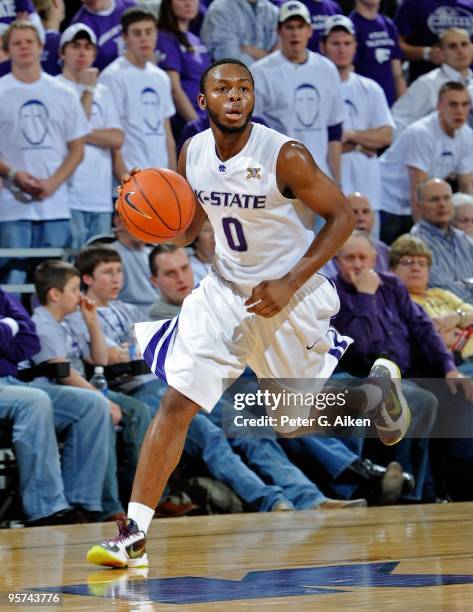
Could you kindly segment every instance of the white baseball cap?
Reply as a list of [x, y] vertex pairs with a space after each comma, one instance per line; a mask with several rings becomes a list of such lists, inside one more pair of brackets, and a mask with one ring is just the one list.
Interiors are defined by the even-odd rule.
[[348, 17], [344, 15], [339, 14], [331, 16], [326, 20], [325, 33], [326, 38], [331, 33], [333, 29], [337, 28], [342, 28], [354, 36], [356, 36], [355, 28], [353, 22]]
[[85, 33], [89, 38], [91, 43], [95, 46], [97, 45], [97, 39], [95, 34], [91, 28], [87, 25], [82, 23], [76, 23], [69, 26], [62, 34], [60, 40], [60, 46], [61, 48], [66, 44], [74, 40], [79, 33]]
[[282, 23], [288, 19], [295, 17], [299, 17], [303, 19], [308, 25], [311, 25], [311, 17], [309, 11], [305, 5], [297, 0], [290, 0], [281, 5], [279, 13], [278, 22]]

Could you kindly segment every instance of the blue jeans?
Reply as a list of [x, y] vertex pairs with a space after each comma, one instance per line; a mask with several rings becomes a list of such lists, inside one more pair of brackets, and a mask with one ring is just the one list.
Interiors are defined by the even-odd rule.
[[212, 477], [225, 483], [247, 503], [260, 511], [270, 511], [277, 503], [284, 502], [292, 507], [281, 486], [266, 484], [253, 470], [249, 468], [233, 450], [222, 429], [214, 424], [204, 412], [198, 412], [191, 422], [185, 444], [185, 450], [189, 455], [203, 460]]
[[80, 249], [85, 243], [88, 240], [94, 236], [107, 234], [111, 234], [112, 222], [112, 213], [89, 212], [71, 209], [71, 220], [70, 224], [71, 238], [71, 247], [74, 249]]
[[[267, 511], [280, 502], [284, 502], [291, 506], [280, 487], [266, 484], [250, 469], [232, 449], [222, 429], [214, 424], [202, 411], [194, 416], [189, 427], [184, 449], [189, 455], [203, 461], [212, 477], [225, 483], [247, 503], [260, 511]], [[153, 416], [157, 413], [159, 404], [167, 389], [167, 384], [157, 379], [133, 391], [134, 397], [138, 397], [147, 403]]]
[[351, 450], [343, 440], [335, 438], [314, 437], [309, 437], [289, 438], [282, 441], [283, 448], [287, 450], [290, 456], [295, 455], [298, 461], [310, 463], [316, 462], [323, 466], [326, 471], [332, 479], [331, 487], [335, 492], [337, 497], [344, 499], [350, 499], [353, 495], [357, 487], [356, 483], [337, 483], [336, 480], [355, 460], [359, 459], [359, 455]]
[[109, 452], [109, 434], [110, 412], [109, 402], [101, 395], [87, 389], [38, 381], [29, 384], [47, 392], [53, 402], [53, 415], [56, 432], [65, 434], [62, 458], [62, 471], [65, 493], [70, 505], [80, 506], [89, 511], [100, 511], [102, 507], [102, 493]]
[[[327, 499], [313, 482], [297, 467], [291, 462], [277, 441], [271, 438], [256, 438], [249, 435], [234, 436], [228, 440], [232, 448], [242, 455], [248, 466], [266, 482], [279, 486], [288, 500], [299, 510], [315, 508]], [[221, 400], [214, 408], [209, 416], [213, 423], [220, 428], [222, 421], [222, 407], [226, 403]]]
[[[65, 219], [45, 221], [30, 221], [22, 220], [16, 221], [0, 222], [0, 245], [4, 248], [40, 248], [53, 247], [60, 248], [67, 247], [70, 242], [70, 221]], [[28, 259], [0, 259], [0, 283], [21, 284], [25, 282]]]
[[[137, 466], [140, 449], [145, 435], [151, 420], [150, 410], [146, 404], [133, 397], [109, 390], [107, 398], [120, 406], [122, 413], [122, 435], [124, 450], [124, 456], [120, 458], [125, 462], [124, 478], [127, 486], [131, 486]], [[109, 431], [109, 442], [110, 448], [102, 496], [102, 516], [104, 517], [124, 511], [119, 497], [117, 467], [116, 437], [117, 433], [114, 426], [110, 420]]]
[[41, 390], [22, 385], [13, 377], [0, 378], [0, 418], [8, 419], [12, 424], [12, 439], [19, 471], [20, 491], [25, 517], [30, 521], [42, 518], [68, 508], [69, 504], [65, 497], [58, 449], [54, 427], [52, 402], [49, 396]]

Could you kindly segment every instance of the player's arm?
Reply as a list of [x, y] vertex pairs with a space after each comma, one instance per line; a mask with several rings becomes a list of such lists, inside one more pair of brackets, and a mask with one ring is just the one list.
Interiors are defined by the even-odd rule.
[[289, 302], [293, 294], [339, 250], [349, 237], [355, 225], [354, 216], [351, 208], [344, 196], [335, 183], [319, 169], [311, 155], [303, 144], [296, 142], [288, 142], [281, 149], [277, 164], [277, 181], [280, 192], [301, 201], [316, 214], [324, 218], [326, 223], [314, 239], [308, 250], [291, 270], [281, 279], [262, 282], [254, 288], [250, 297], [245, 303], [248, 311], [266, 317], [272, 317], [283, 309]]
[[[185, 232], [170, 242], [180, 247], [186, 246], [192, 243], [197, 236], [204, 222], [208, 217], [196, 197], [195, 199], [195, 211], [193, 219]], [[184, 144], [181, 150], [178, 161], [178, 172], [186, 179], [186, 166], [187, 150], [191, 139], [188, 139]]]
[[463, 193], [473, 194], [473, 173], [469, 173], [465, 174], [457, 174], [458, 190]]
[[289, 192], [327, 222], [314, 239], [308, 250], [299, 262], [287, 274], [295, 291], [299, 288], [318, 270], [338, 252], [350, 235], [355, 225], [354, 216], [351, 208], [345, 197], [335, 183], [320, 170], [306, 147], [299, 142], [289, 142], [284, 145], [280, 152], [277, 164], [278, 187], [283, 194]]

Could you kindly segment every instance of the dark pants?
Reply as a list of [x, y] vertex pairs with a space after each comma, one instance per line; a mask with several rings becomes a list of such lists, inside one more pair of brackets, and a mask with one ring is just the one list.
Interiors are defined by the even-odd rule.
[[384, 211], [380, 211], [380, 239], [385, 243], [389, 245], [402, 234], [408, 233], [413, 225], [413, 221], [411, 215], [395, 215]]

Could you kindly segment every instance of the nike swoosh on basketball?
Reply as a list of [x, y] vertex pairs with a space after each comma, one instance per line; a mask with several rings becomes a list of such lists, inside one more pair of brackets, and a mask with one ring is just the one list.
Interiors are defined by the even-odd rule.
[[141, 215], [147, 219], [151, 219], [151, 217], [139, 209], [131, 200], [131, 196], [136, 195], [136, 192], [132, 191], [133, 192], [127, 192], [124, 197], [125, 202], [137, 212]]

